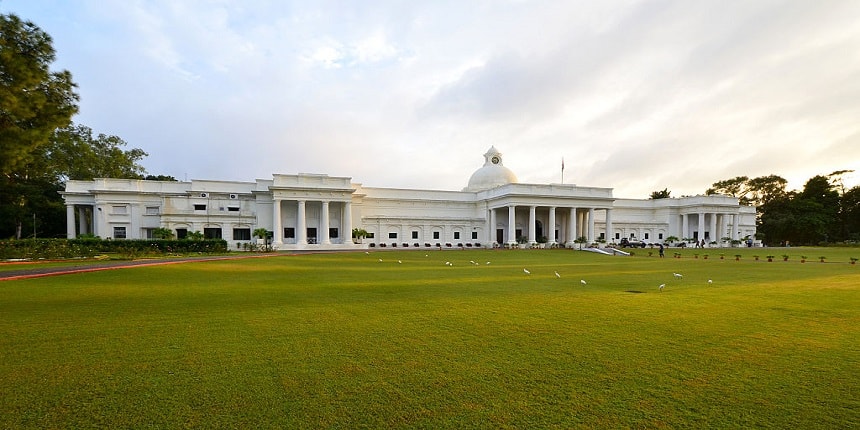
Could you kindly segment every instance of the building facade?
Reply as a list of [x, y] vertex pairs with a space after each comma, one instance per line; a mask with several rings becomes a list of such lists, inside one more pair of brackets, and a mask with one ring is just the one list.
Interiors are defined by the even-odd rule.
[[[717, 195], [647, 200], [614, 198], [611, 188], [583, 187], [572, 184], [519, 184], [515, 174], [503, 165], [501, 153], [492, 146], [484, 155], [484, 165], [473, 173], [463, 191], [424, 190], [366, 187], [347, 178], [315, 174], [274, 174], [272, 178], [246, 182], [203, 180], [173, 182], [115, 179], [98, 179], [91, 181], [68, 181], [63, 196], [67, 209], [67, 229], [69, 239], [84, 234], [116, 239], [151, 238], [157, 228], [171, 229], [179, 239], [191, 232], [201, 232], [205, 237], [226, 239], [233, 250], [255, 240], [251, 233], [260, 227], [271, 231], [273, 247], [280, 250], [349, 249], [373, 246], [421, 248], [432, 247], [555, 246], [573, 247], [578, 242], [614, 244], [625, 238], [652, 243], [665, 243], [670, 237], [700, 241], [716, 246], [727, 246], [731, 241], [755, 238], [756, 208], [740, 205], [735, 197]], [[353, 228], [365, 230], [369, 235], [356, 243], [352, 237]]]

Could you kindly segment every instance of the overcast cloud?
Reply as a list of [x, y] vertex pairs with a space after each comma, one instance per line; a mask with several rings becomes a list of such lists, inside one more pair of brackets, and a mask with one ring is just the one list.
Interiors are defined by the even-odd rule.
[[[854, 1], [449, 1], [339, 1], [1, 0], [0, 13], [14, 13], [37, 24], [52, 36], [59, 57], [54, 68], [70, 70], [79, 86], [80, 112], [75, 121], [101, 133], [113, 134], [151, 154], [143, 162], [149, 173], [192, 179], [254, 180], [276, 173], [321, 173], [347, 177], [369, 186], [459, 190], [483, 161], [482, 155], [492, 144], [504, 154], [505, 164], [525, 183], [561, 182], [561, 159], [565, 160], [564, 183], [615, 188], [616, 197], [642, 198], [667, 187], [676, 196], [703, 193], [713, 182], [737, 176], [781, 175], [796, 189], [813, 175], [860, 167], [860, 2]], [[857, 185], [860, 172], [846, 177], [848, 185]]]

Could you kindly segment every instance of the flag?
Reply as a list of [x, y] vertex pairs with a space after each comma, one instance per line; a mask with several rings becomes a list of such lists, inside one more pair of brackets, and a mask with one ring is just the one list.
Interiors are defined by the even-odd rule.
[[564, 169], [564, 160], [562, 157], [562, 161], [561, 166], [562, 172]]

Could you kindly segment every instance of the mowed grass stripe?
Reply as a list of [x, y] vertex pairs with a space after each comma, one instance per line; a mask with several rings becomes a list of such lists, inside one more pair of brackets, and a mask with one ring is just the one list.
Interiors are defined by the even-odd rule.
[[139, 268], [8, 282], [0, 290], [0, 326], [3, 330], [0, 384], [16, 388], [2, 398], [0, 426], [7, 427], [227, 427], [250, 426], [307, 427], [596, 427], [768, 427], [845, 428], [858, 425], [858, 334], [860, 290], [856, 268], [847, 264], [791, 264], [709, 259], [618, 258], [565, 251], [382, 252], [310, 255]]

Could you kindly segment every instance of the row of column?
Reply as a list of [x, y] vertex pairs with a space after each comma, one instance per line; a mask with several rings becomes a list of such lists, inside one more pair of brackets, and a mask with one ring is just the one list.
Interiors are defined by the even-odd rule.
[[[587, 228], [584, 235], [589, 243], [595, 242], [595, 208], [588, 208], [586, 212], [580, 212], [578, 207], [569, 207], [568, 222], [566, 245], [573, 246], [578, 237], [580, 227], [587, 221]], [[508, 205], [507, 244], [516, 244], [516, 205]], [[557, 207], [549, 206], [547, 244], [552, 245], [557, 243], [555, 236], [556, 214]], [[537, 206], [530, 204], [529, 209], [528, 234], [527, 239], [528, 243], [536, 243], [536, 212]], [[496, 243], [496, 212], [497, 208], [489, 209], [488, 221], [489, 225], [488, 231], [490, 243]], [[607, 233], [612, 231], [611, 209], [605, 208], [606, 216], [605, 220]], [[585, 219], [580, 220], [580, 216]]]
[[[697, 215], [697, 230], [699, 233], [698, 241], [704, 239], [706, 231], [710, 232], [714, 235], [708, 238], [712, 241], [718, 241], [725, 237], [729, 237], [733, 240], [738, 240], [739, 232], [739, 224], [740, 214], [728, 214], [700, 212], [696, 214], [681, 214], [681, 227], [680, 238], [684, 239], [689, 233], [689, 237], [693, 237], [689, 229], [690, 225], [689, 216]], [[706, 215], [710, 215], [709, 230], [705, 229]], [[731, 219], [731, 228], [730, 235], [726, 235], [729, 231], [729, 219]]]
[[[296, 245], [304, 245], [308, 244], [307, 237], [307, 227], [306, 200], [297, 200], [289, 199], [297, 202], [296, 239]], [[281, 203], [287, 199], [275, 199], [273, 206], [273, 243], [278, 244], [283, 244], [283, 226], [281, 216]], [[331, 244], [331, 240], [329, 230], [329, 206], [330, 202], [325, 200], [321, 202], [320, 224], [319, 229], [322, 236], [320, 244], [325, 245]], [[347, 201], [342, 201], [343, 206], [341, 234], [344, 244], [351, 240], [352, 230], [352, 225], [351, 202]]]

